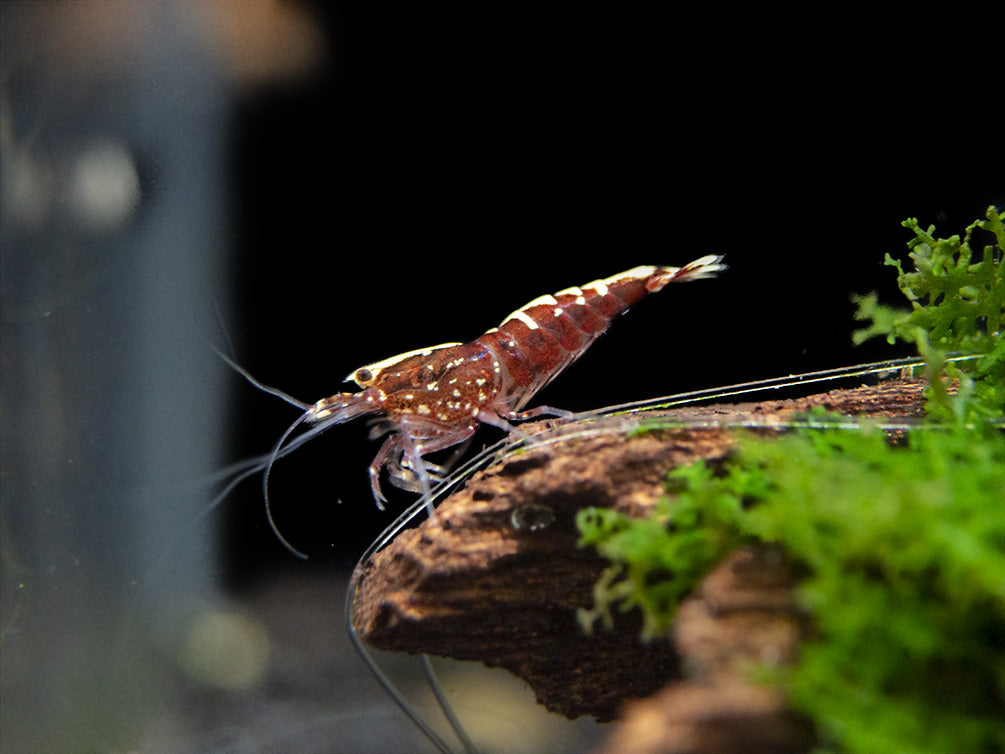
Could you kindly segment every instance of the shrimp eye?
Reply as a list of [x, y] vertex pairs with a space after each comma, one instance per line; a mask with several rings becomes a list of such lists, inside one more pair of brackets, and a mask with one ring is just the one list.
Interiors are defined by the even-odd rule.
[[374, 375], [370, 369], [364, 367], [356, 370], [351, 379], [361, 387], [368, 387], [375, 379]]

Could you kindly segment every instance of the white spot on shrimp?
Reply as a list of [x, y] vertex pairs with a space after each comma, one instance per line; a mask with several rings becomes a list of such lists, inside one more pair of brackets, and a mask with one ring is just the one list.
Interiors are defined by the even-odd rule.
[[535, 330], [539, 328], [539, 325], [528, 315], [523, 310], [519, 310], [510, 315], [510, 317], [505, 321], [518, 320], [522, 322], [531, 330]]
[[630, 280], [643, 280], [649, 277], [655, 272], [657, 268], [653, 266], [640, 266], [616, 275], [605, 279], [603, 282], [608, 285], [616, 284], [623, 281]]
[[503, 321], [504, 324], [515, 319], [524, 323], [529, 329], [533, 330], [538, 329], [539, 325], [526, 312], [531, 308], [538, 306], [557, 305], [557, 301], [551, 294], [546, 294], [535, 299], [509, 315]]
[[420, 404], [417, 408], [418, 413], [421, 415], [428, 415], [432, 413], [429, 407], [424, 404]]
[[575, 303], [578, 305], [585, 305], [586, 301], [584, 296], [580, 295], [581, 296], [578, 296]]
[[475, 384], [479, 387], [483, 385], [488, 381], [484, 378], [476, 378], [475, 380]]
[[452, 395], [455, 397], [459, 397], [462, 395], [461, 394], [460, 390], [456, 389], [452, 390]]
[[427, 384], [425, 389], [428, 391], [435, 391], [438, 389], [438, 385], [435, 381]]
[[564, 296], [569, 295], [579, 297], [581, 297], [583, 292], [578, 286], [574, 286], [563, 290], [555, 294], [555, 296]]
[[596, 291], [598, 295], [602, 296], [606, 296], [609, 291], [608, 287], [603, 280], [597, 280], [584, 287], [591, 288]]
[[522, 307], [521, 306], [521, 312], [536, 306], [545, 305], [555, 305], [559, 302], [550, 294], [545, 294], [533, 300]]

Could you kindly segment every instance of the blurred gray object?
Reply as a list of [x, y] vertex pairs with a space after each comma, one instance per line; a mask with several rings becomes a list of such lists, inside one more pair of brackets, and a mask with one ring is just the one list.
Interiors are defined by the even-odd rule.
[[225, 259], [222, 147], [226, 104], [223, 80], [172, 4], [2, 4], [2, 367], [3, 728], [4, 750], [67, 750], [120, 745], [137, 715], [158, 701], [159, 685], [144, 659], [149, 642], [174, 642], [177, 618], [214, 597], [211, 528], [194, 527], [171, 541], [185, 517], [193, 517], [209, 487], [197, 485], [220, 464], [225, 374], [198, 333], [212, 318], [213, 301], [226, 307], [220, 275]]
[[176, 642], [185, 616], [215, 600], [211, 526], [184, 526], [208, 500], [206, 479], [221, 464], [226, 374], [202, 337], [213, 322], [213, 304], [227, 310], [222, 275], [226, 253], [223, 154], [227, 106], [225, 79], [178, 3], [6, 3], [2, 6], [2, 92], [0, 120], [2, 223], [2, 466], [2, 743], [5, 751], [110, 750], [130, 739], [135, 723], [157, 704], [163, 688], [148, 657], [151, 647]]

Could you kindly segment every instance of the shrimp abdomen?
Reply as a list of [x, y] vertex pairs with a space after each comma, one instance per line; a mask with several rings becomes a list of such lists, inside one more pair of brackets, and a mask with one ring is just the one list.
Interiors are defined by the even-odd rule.
[[668, 283], [707, 277], [724, 268], [720, 256], [709, 255], [681, 268], [648, 266], [640, 266], [613, 276], [537, 298], [512, 313], [496, 328], [491, 329], [477, 339], [496, 354], [505, 373], [508, 403], [512, 410], [518, 410], [537, 392], [580, 356], [609, 325], [612, 319], [649, 293], [659, 291]]

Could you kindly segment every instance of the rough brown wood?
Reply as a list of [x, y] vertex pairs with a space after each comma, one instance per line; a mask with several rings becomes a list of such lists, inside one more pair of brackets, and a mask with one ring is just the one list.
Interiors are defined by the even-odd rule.
[[642, 509], [660, 494], [666, 469], [698, 458], [723, 456], [732, 442], [725, 430], [691, 430], [642, 436], [626, 442], [620, 433], [577, 441], [557, 452], [547, 449], [532, 450], [473, 477], [465, 489], [448, 498], [437, 508], [437, 518], [399, 535], [363, 572], [358, 586], [354, 622], [362, 638], [381, 649], [438, 654], [504, 667], [531, 682], [541, 703], [572, 718], [586, 714], [611, 720], [626, 696], [644, 697], [678, 674], [677, 657], [668, 640], [641, 644], [638, 616], [624, 616], [617, 630], [586, 636], [576, 622], [576, 608], [592, 603], [592, 588], [606, 563], [593, 552], [576, 547], [575, 511], [587, 505]]
[[709, 573], [693, 593], [682, 602], [673, 630], [674, 645], [683, 658], [686, 679], [671, 683], [655, 695], [626, 704], [621, 723], [612, 732], [601, 751], [620, 754], [718, 754], [722, 752], [772, 753], [809, 751], [815, 742], [811, 723], [787, 708], [783, 696], [777, 688], [751, 683], [745, 671], [752, 664], [771, 666], [793, 662], [808, 625], [794, 601], [793, 580], [780, 552], [771, 548], [743, 547], [731, 554], [722, 564]]
[[[668, 469], [700, 459], [722, 459], [734, 443], [729, 429], [709, 427], [668, 429], [631, 436], [616, 432], [532, 448], [476, 475], [437, 508], [437, 517], [403, 533], [359, 569], [353, 624], [364, 640], [382, 649], [441, 655], [504, 667], [528, 681], [545, 707], [573, 718], [585, 714], [607, 721], [618, 715], [626, 699], [644, 697], [693, 670], [694, 658], [681, 640], [688, 630], [688, 612], [682, 607], [674, 638], [641, 644], [638, 615], [618, 615], [614, 630], [584, 634], [576, 621], [576, 609], [592, 605], [592, 588], [606, 563], [590, 550], [578, 548], [574, 516], [584, 506], [607, 506], [644, 516], [662, 492], [662, 482]], [[817, 405], [846, 414], [900, 417], [920, 413], [922, 381], [901, 381], [789, 400], [683, 409], [664, 413], [691, 421], [782, 422]], [[724, 716], [737, 712], [726, 703]], [[696, 682], [713, 689], [706, 678]]]

